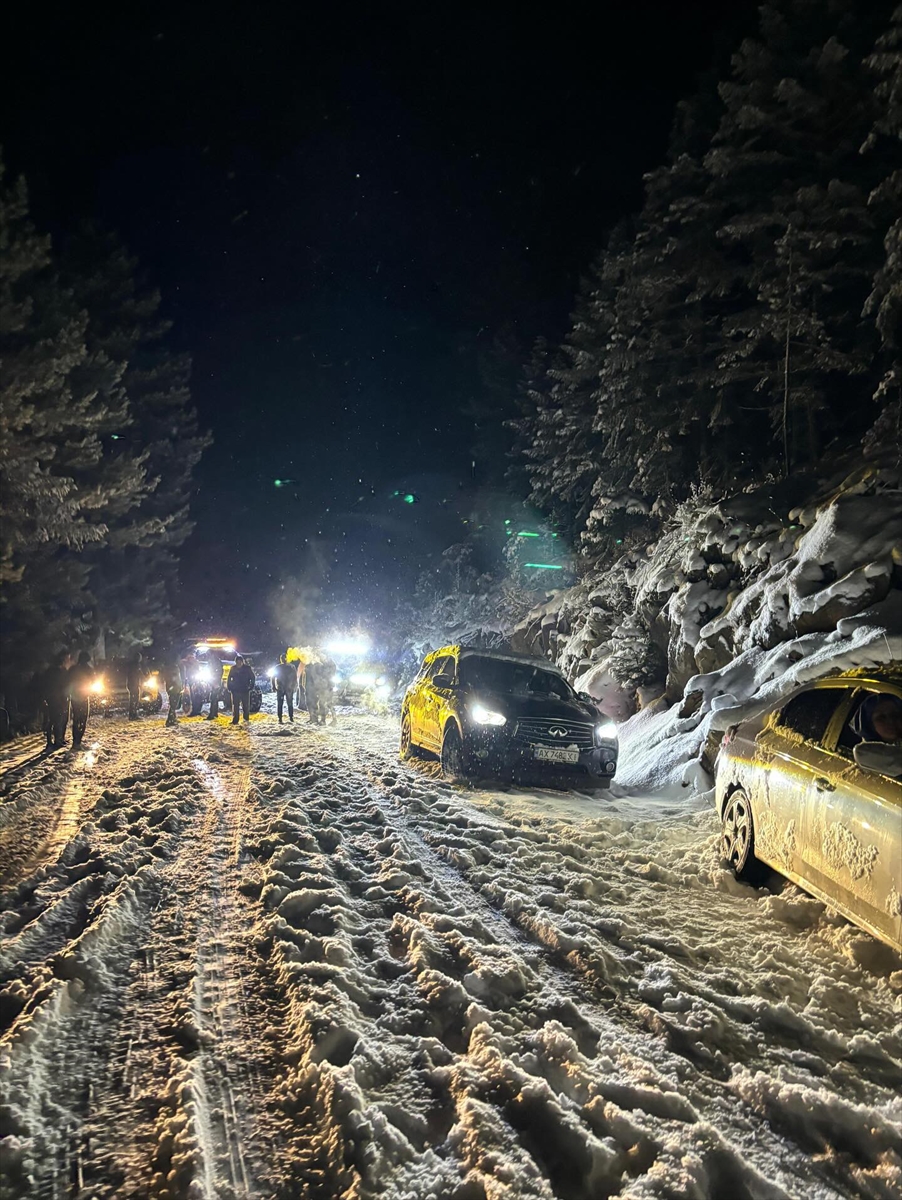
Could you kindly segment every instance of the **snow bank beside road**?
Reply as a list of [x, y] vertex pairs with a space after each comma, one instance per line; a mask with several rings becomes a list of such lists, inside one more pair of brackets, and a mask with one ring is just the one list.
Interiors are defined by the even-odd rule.
[[834, 672], [884, 664], [891, 659], [902, 662], [902, 633], [892, 630], [902, 622], [894, 596], [875, 609], [841, 621], [832, 633], [814, 633], [782, 643], [768, 651], [753, 645], [721, 670], [690, 678], [682, 703], [668, 707], [662, 701], [632, 717], [620, 727], [621, 749], [618, 765], [617, 784], [639, 790], [678, 789], [687, 785], [703, 791], [714, 783], [699, 759], [712, 734], [715, 740], [732, 725], [751, 718], [777, 704], [796, 687]]
[[601, 579], [558, 595], [533, 616], [520, 636], [533, 650], [554, 655], [580, 689], [597, 696], [604, 711], [621, 720], [633, 711], [638, 684], [659, 681], [639, 689], [646, 704], [665, 694], [679, 703], [665, 713], [663, 700], [624, 724], [617, 782], [635, 788], [679, 787], [684, 782], [710, 787], [708, 776], [691, 768], [708, 738], [781, 698], [797, 684], [839, 670], [902, 658], [902, 491], [897, 470], [868, 465], [853, 473], [815, 503], [792, 510], [781, 520], [769, 493], [764, 489], [717, 503], [698, 500], [684, 505], [663, 535], [642, 554], [631, 553], [609, 568]]

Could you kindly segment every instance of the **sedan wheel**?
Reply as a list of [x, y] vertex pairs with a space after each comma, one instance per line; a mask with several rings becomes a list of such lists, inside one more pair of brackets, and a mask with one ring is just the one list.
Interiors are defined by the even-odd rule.
[[724, 810], [722, 822], [721, 857], [728, 862], [736, 878], [749, 882], [760, 882], [766, 868], [754, 855], [754, 830], [751, 806], [747, 795], [740, 787], [730, 794]]

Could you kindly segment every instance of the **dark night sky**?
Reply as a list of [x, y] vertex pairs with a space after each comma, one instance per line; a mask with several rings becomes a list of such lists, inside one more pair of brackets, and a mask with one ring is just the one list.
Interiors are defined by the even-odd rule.
[[[474, 432], [459, 410], [479, 387], [477, 356], [506, 325], [526, 349], [537, 335], [562, 336], [576, 281], [614, 222], [640, 205], [642, 173], [662, 160], [675, 103], [754, 26], [754, 5], [713, 0], [634, 0], [592, 5], [382, 5], [102, 6], [20, 5], [2, 40], [2, 141], [9, 170], [27, 174], [38, 225], [61, 234], [89, 215], [118, 230], [163, 293], [175, 345], [194, 354], [194, 399], [216, 442], [199, 470], [195, 531], [182, 562], [186, 612], [259, 636], [265, 596], [292, 574], [315, 573], [316, 562], [331, 564], [332, 590], [350, 616], [387, 603], [426, 557], [456, 539], [474, 486], [470, 450]], [[413, 489], [421, 503], [403, 507], [390, 494]], [[274, 477], [299, 481], [276, 490]]]

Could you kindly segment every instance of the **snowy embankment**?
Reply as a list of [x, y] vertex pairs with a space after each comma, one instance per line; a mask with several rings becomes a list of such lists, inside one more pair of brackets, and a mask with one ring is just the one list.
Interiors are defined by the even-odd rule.
[[[166, 731], [160, 722], [101, 726], [94, 768], [85, 771], [76, 833], [61, 849], [51, 836], [16, 863], [0, 898], [0, 1073], [0, 1195], [201, 1197], [276, 1196], [466, 1200], [721, 1197], [891, 1197], [901, 1188], [898, 1017], [902, 978], [898, 957], [792, 886], [777, 895], [740, 885], [718, 863], [712, 814], [630, 797], [614, 800], [524, 790], [469, 791], [444, 784], [428, 763], [398, 764], [393, 722], [359, 715], [322, 730], [260, 716], [248, 731], [194, 721]], [[64, 812], [75, 760], [65, 758], [58, 812]]]
[[[702, 791], [712, 784], [700, 758], [707, 745], [708, 759], [723, 730], [777, 702], [797, 685], [832, 672], [902, 660], [902, 493], [898, 469], [867, 466], [847, 478], [816, 502], [780, 515], [768, 492], [760, 491], [719, 503], [698, 501], [684, 505], [670, 527], [644, 554], [625, 555], [604, 577], [555, 596], [533, 614], [520, 633], [520, 643], [555, 657], [581, 690], [590, 691], [610, 715], [622, 720], [634, 712], [636, 694], [645, 706], [621, 726], [621, 754], [618, 783], [641, 790], [692, 785]], [[656, 654], [662, 665], [659, 685], [635, 687]], [[631, 598], [631, 611], [623, 614], [623, 588]]]

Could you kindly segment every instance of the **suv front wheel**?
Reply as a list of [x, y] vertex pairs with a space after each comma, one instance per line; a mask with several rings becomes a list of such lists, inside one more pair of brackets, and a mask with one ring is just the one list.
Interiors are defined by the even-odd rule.
[[466, 782], [470, 775], [470, 771], [468, 759], [460, 733], [454, 721], [449, 721], [445, 728], [441, 750], [441, 765], [444, 778], [451, 782]]
[[406, 761], [413, 757], [417, 749], [412, 742], [411, 729], [411, 720], [409, 710], [402, 715], [400, 735], [399, 756], [402, 761]]

